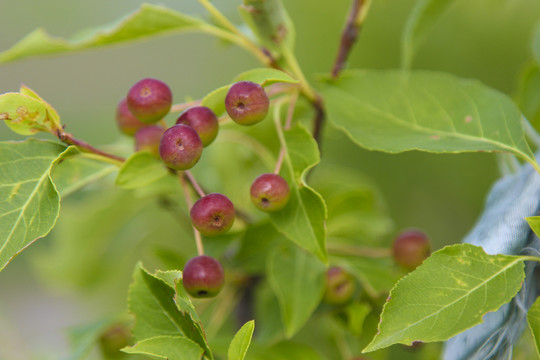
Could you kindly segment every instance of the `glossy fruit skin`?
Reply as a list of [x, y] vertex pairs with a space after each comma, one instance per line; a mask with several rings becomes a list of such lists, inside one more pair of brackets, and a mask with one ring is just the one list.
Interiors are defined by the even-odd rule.
[[159, 150], [160, 142], [165, 130], [163, 127], [156, 125], [150, 125], [140, 129], [136, 132], [134, 136], [135, 144], [135, 151], [146, 151], [159, 158]]
[[199, 135], [204, 147], [205, 147], [211, 144], [217, 136], [219, 128], [219, 125], [217, 117], [211, 109], [203, 106], [196, 106], [188, 109], [181, 114], [177, 119], [176, 124], [184, 124], [193, 128]]
[[136, 118], [145, 123], [154, 123], [160, 120], [168, 114], [172, 105], [172, 93], [167, 84], [157, 79], [150, 78], [146, 78], [139, 81], [131, 87], [126, 98], [127, 98], [127, 105], [129, 109]]
[[267, 115], [269, 108], [269, 100], [262, 86], [256, 83], [247, 81], [241, 81], [232, 85], [229, 89], [225, 99], [226, 111], [233, 121], [241, 125], [253, 125], [263, 120]]
[[392, 250], [394, 261], [398, 264], [409, 270], [413, 270], [423, 262], [431, 253], [431, 246], [429, 238], [423, 231], [415, 229], [409, 229], [398, 234], [393, 243]]
[[140, 129], [149, 125], [143, 122], [142, 122], [135, 117], [131, 112], [128, 107], [126, 98], [123, 98], [118, 104], [117, 106], [115, 119], [118, 127], [121, 132], [127, 135], [132, 136]]
[[189, 260], [186, 264], [183, 270], [183, 285], [185, 289], [192, 297], [199, 298], [206, 298], [216, 296], [222, 288], [224, 284], [224, 271], [221, 263], [212, 257], [204, 255], [200, 255]]
[[328, 269], [326, 275], [326, 289], [323, 297], [323, 301], [331, 305], [342, 305], [348, 303], [352, 298], [356, 288], [356, 284], [353, 277], [350, 274], [340, 267], [335, 266]]
[[235, 216], [235, 209], [233, 204], [227, 196], [217, 193], [211, 193], [199, 199], [193, 206], [190, 211], [190, 215], [193, 226], [202, 234], [209, 237], [223, 234], [231, 228], [234, 222]]
[[164, 132], [159, 145], [159, 154], [164, 164], [170, 168], [177, 170], [186, 170], [192, 168], [198, 161], [202, 155], [203, 145], [196, 131], [187, 125], [179, 124], [181, 125], [175, 125], [168, 129]]
[[288, 201], [290, 196], [290, 189], [285, 179], [278, 174], [270, 173], [266, 173], [257, 177], [251, 186], [250, 191], [251, 200], [258, 209], [267, 212], [272, 212], [280, 210], [284, 208]]

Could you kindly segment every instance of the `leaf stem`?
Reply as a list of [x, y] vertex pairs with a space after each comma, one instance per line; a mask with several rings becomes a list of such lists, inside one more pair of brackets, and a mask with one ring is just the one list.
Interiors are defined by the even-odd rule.
[[354, 44], [355, 44], [359, 33], [371, 4], [371, 0], [354, 0], [344, 29], [342, 35], [340, 45], [334, 64], [332, 72], [332, 77], [337, 78], [344, 67], [352, 49]]
[[[104, 152], [81, 140], [75, 138], [72, 134], [59, 130], [58, 129], [56, 135], [59, 140], [66, 144], [76, 146], [81, 150], [87, 152], [92, 153], [101, 157], [103, 161], [117, 165], [121, 165], [125, 160], [125, 158]], [[108, 159], [106, 160], [102, 158]]]
[[[188, 207], [188, 211], [192, 208], [193, 204], [193, 201], [190, 193], [184, 175], [185, 174], [189, 172], [185, 171], [184, 173], [180, 172], [178, 173], [186, 201]], [[197, 250], [198, 255], [204, 255], [204, 249], [202, 241], [202, 238], [199, 232], [196, 228], [192, 226], [194, 233], [194, 234]]]

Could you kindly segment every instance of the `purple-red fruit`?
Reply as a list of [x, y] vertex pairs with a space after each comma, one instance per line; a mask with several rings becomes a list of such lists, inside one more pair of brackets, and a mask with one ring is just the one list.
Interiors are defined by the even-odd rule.
[[177, 170], [184, 170], [189, 169], [197, 163], [202, 153], [203, 145], [196, 131], [187, 125], [179, 124], [171, 127], [164, 132], [159, 145], [159, 154], [164, 164], [170, 168]]
[[157, 79], [149, 78], [145, 78], [133, 85], [129, 91], [127, 97], [127, 105], [129, 109], [136, 118], [145, 123], [154, 123], [166, 116], [169, 112], [172, 105], [172, 93], [167, 84]]
[[267, 115], [269, 107], [269, 100], [262, 86], [256, 83], [247, 81], [241, 81], [232, 85], [229, 89], [225, 99], [226, 111], [233, 121], [241, 125], [253, 125], [263, 120]]
[[116, 115], [116, 119], [117, 125], [120, 131], [125, 134], [132, 136], [140, 129], [144, 127], [148, 126], [148, 124], [142, 122], [135, 117], [131, 112], [127, 106], [126, 98], [123, 98], [117, 105]]
[[186, 264], [183, 270], [183, 285], [186, 291], [193, 297], [197, 298], [214, 297], [219, 293], [224, 283], [224, 273], [222, 265], [215, 259], [209, 256], [204, 255], [200, 255], [189, 260]]
[[287, 182], [279, 175], [271, 173], [267, 173], [261, 175], [255, 179], [250, 189], [251, 199], [255, 206], [261, 210], [267, 212], [271, 212], [281, 210], [288, 202], [290, 194], [290, 190]]
[[423, 262], [431, 253], [431, 246], [430, 241], [426, 234], [419, 230], [414, 229], [412, 230], [407, 230], [402, 232], [394, 239], [392, 251], [395, 262], [409, 270], [413, 270]]
[[217, 193], [211, 193], [199, 199], [193, 206], [190, 211], [190, 215], [193, 226], [202, 234], [206, 236], [216, 236], [227, 232], [233, 225], [235, 217], [235, 209], [233, 203], [224, 195]]
[[150, 125], [140, 129], [136, 132], [134, 136], [135, 144], [135, 151], [145, 151], [149, 152], [155, 156], [159, 158], [159, 148], [161, 139], [163, 134], [165, 130], [160, 126], [154, 125]]
[[323, 299], [327, 303], [331, 305], [342, 305], [350, 301], [354, 294], [356, 286], [354, 279], [350, 274], [340, 267], [333, 266], [328, 269], [326, 275], [326, 288]]
[[214, 141], [218, 133], [219, 125], [217, 117], [211, 109], [203, 106], [196, 106], [188, 109], [181, 114], [175, 124], [184, 124], [190, 126], [197, 132], [200, 137], [202, 142], [205, 147]]

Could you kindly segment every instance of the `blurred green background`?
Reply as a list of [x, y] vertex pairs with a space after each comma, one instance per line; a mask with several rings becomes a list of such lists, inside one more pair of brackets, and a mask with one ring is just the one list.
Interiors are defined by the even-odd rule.
[[[69, 132], [96, 145], [113, 143], [120, 137], [114, 122], [115, 106], [133, 83], [143, 77], [155, 77], [166, 81], [173, 90], [176, 103], [188, 98], [200, 98], [210, 91], [229, 82], [236, 74], [260, 65], [248, 53], [202, 34], [183, 34], [157, 38], [152, 40], [57, 57], [37, 58], [0, 66], [0, 92], [16, 91], [21, 82], [35, 90], [58, 110]], [[432, 237], [436, 248], [459, 241], [474, 223], [482, 209], [485, 196], [493, 182], [499, 175], [493, 154], [436, 155], [413, 152], [396, 155], [364, 151], [327, 125], [323, 148], [323, 161], [359, 169], [377, 183], [385, 199], [396, 230], [406, 227], [421, 227]], [[533, 0], [478, 0], [473, 2], [461, 0], [436, 24], [418, 53], [413, 67], [449, 72], [464, 77], [475, 78], [509, 95], [516, 93], [520, 73], [531, 57], [530, 43], [534, 27], [540, 18], [540, 2]], [[80, 294], [41, 285], [28, 263], [34, 252], [45, 246], [46, 239], [31, 247], [13, 261], [0, 275], [0, 359], [58, 358], [67, 351], [62, 332], [64, 328], [104, 313], [109, 301], [106, 295]], [[124, 0], [83, 2], [68, 0], [1, 0], [0, 8], [0, 50], [6, 49], [37, 27], [45, 27], [51, 34], [66, 37], [84, 28], [109, 22], [137, 8], [141, 2]], [[285, 4], [296, 26], [298, 59], [309, 78], [331, 70], [344, 21], [351, 1], [285, 0]], [[382, 69], [399, 67], [400, 32], [415, 0], [375, 0], [348, 66]], [[205, 15], [196, 1], [169, 1], [155, 2], [187, 13]], [[215, 4], [233, 19], [239, 19], [236, 9], [238, 1], [216, 0]], [[21, 139], [0, 124], [0, 140]], [[120, 310], [126, 304], [118, 303], [110, 306]], [[125, 288], [115, 290], [125, 294]]]

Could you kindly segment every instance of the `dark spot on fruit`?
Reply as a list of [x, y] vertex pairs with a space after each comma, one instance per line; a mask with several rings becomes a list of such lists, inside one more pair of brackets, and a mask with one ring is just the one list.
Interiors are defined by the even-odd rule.
[[200, 290], [196, 293], [200, 296], [204, 296], [208, 294], [208, 292], [204, 290]]

